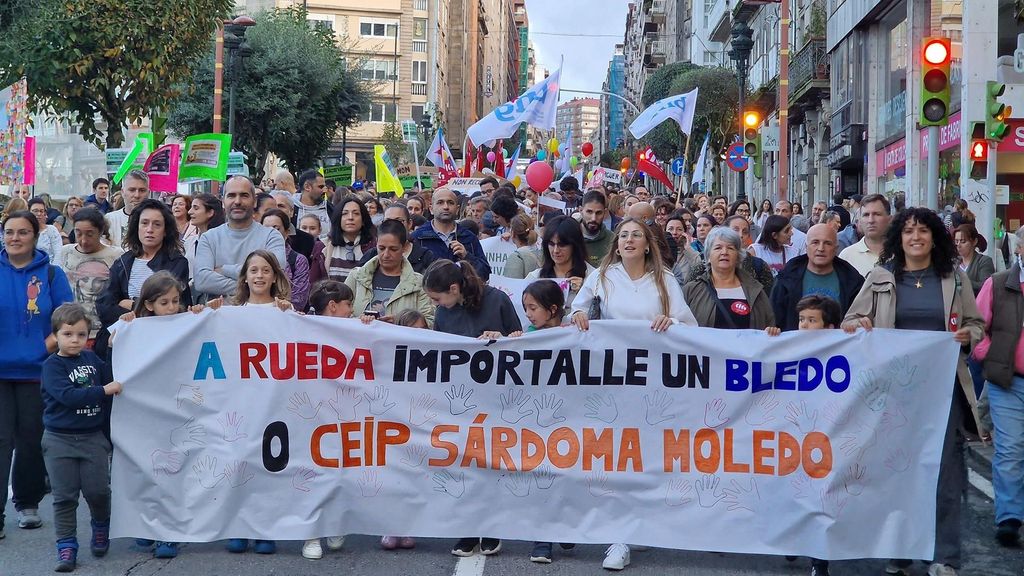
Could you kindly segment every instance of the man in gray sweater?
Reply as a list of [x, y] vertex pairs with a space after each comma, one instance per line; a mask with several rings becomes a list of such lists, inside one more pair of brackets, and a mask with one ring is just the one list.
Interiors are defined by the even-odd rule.
[[234, 176], [227, 181], [224, 187], [224, 206], [226, 213], [226, 224], [212, 229], [201, 235], [196, 248], [194, 283], [196, 291], [215, 297], [220, 296], [231, 296], [235, 293], [239, 276], [244, 272], [241, 268], [246, 257], [253, 251], [262, 249], [274, 254], [283, 270], [287, 264], [284, 241], [280, 233], [253, 220], [256, 201], [255, 185], [245, 176]]

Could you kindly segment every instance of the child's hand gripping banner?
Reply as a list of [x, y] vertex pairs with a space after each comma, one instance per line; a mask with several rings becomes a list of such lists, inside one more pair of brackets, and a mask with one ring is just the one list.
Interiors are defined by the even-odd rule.
[[931, 558], [934, 544], [936, 481], [959, 347], [948, 333], [877, 330], [850, 336], [838, 331], [788, 333], [773, 339], [759, 332], [674, 327], [656, 334], [646, 322], [597, 321], [586, 334], [570, 328], [544, 330], [522, 337], [489, 342], [384, 324], [303, 316], [271, 309], [225, 308], [219, 311], [135, 320], [117, 336], [114, 359], [116, 376], [126, 387], [113, 406], [114, 535], [174, 541], [209, 541], [231, 537], [294, 540], [349, 533], [458, 537], [470, 534], [510, 539], [588, 543], [622, 542], [672, 548], [843, 559], [864, 557]]

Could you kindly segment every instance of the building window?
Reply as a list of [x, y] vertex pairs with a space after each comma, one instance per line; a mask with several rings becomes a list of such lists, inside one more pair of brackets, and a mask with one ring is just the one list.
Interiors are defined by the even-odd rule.
[[412, 83], [420, 82], [425, 83], [427, 80], [427, 61], [412, 61]]
[[364, 121], [377, 123], [390, 122], [395, 122], [397, 117], [396, 112], [396, 107], [394, 103], [371, 103], [368, 112], [363, 118]]
[[413, 38], [417, 40], [425, 40], [426, 36], [427, 20], [424, 18], [413, 18]]
[[360, 19], [360, 35], [363, 37], [388, 38], [396, 38], [398, 31], [398, 22], [391, 20]]
[[371, 59], [365, 61], [359, 71], [359, 78], [363, 80], [388, 80], [397, 79], [397, 71], [394, 60], [387, 60]]
[[419, 105], [415, 104], [411, 106], [411, 111], [412, 119], [418, 124], [420, 124], [423, 118], [424, 114], [424, 105]]
[[423, 40], [412, 40], [412, 51], [419, 53], [427, 53], [427, 42]]
[[307, 21], [316, 26], [333, 31], [334, 29], [334, 16], [327, 14], [321, 14], [307, 13]]
[[414, 7], [415, 10], [425, 11], [428, 10], [428, 0], [415, 0]]

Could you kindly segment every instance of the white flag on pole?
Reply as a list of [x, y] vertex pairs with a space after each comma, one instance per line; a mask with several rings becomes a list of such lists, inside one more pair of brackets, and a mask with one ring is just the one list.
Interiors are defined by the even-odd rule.
[[439, 127], [425, 157], [427, 161], [431, 162], [435, 167], [451, 171], [456, 171], [455, 160], [446, 141], [443, 136], [443, 131]]
[[667, 97], [655, 103], [643, 111], [632, 123], [629, 127], [631, 134], [637, 139], [641, 138], [668, 118], [674, 120], [679, 124], [681, 131], [687, 134], [691, 131], [698, 92], [698, 88], [694, 88], [691, 92], [684, 94]]
[[706, 134], [696, 165], [693, 170], [693, 174], [692, 183], [701, 183], [704, 179], [704, 175], [706, 159], [706, 154], [709, 142], [709, 134]]
[[513, 136], [523, 122], [541, 129], [551, 130], [555, 128], [557, 106], [559, 97], [559, 82], [561, 67], [547, 78], [527, 90], [515, 100], [501, 105], [486, 116], [472, 125], [467, 132], [469, 137], [476, 146], [484, 145], [491, 146], [495, 140]]

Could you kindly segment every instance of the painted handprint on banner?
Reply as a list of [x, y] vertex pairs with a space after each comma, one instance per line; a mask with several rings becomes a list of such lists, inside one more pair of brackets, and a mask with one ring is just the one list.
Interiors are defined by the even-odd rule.
[[858, 463], [854, 463], [848, 467], [847, 472], [843, 479], [846, 492], [852, 496], [859, 496], [864, 490], [867, 477], [867, 469]]
[[341, 385], [336, 388], [335, 396], [327, 402], [329, 407], [335, 414], [339, 421], [346, 421], [351, 422], [359, 419], [356, 411], [356, 407], [361, 404], [364, 398], [357, 388], [353, 386]]
[[607, 474], [600, 472], [594, 472], [586, 476], [586, 484], [591, 495], [595, 497], [603, 497], [608, 496], [614, 493], [614, 491], [607, 487], [608, 479]]
[[551, 488], [555, 479], [555, 475], [552, 471], [550, 467], [545, 465], [532, 471], [531, 473], [537, 485], [538, 489], [546, 490]]
[[794, 498], [805, 498], [811, 495], [813, 490], [811, 478], [802, 471], [798, 471], [790, 481], [790, 485], [794, 490]]
[[889, 452], [885, 460], [885, 466], [892, 471], [897, 473], [904, 472], [909, 469], [911, 461], [910, 456], [901, 448], [897, 448]]
[[665, 502], [668, 507], [677, 507], [682, 506], [692, 501], [693, 487], [689, 480], [683, 479], [674, 479], [669, 481], [666, 487]]
[[360, 476], [358, 482], [362, 496], [366, 498], [371, 498], [377, 496], [382, 488], [383, 482], [376, 470], [365, 469]]
[[185, 455], [177, 451], [168, 451], [157, 449], [152, 452], [151, 457], [152, 469], [155, 475], [161, 473], [169, 475], [175, 474], [179, 472], [183, 466]]
[[860, 371], [857, 375], [856, 379], [855, 390], [863, 402], [871, 411], [878, 412], [885, 409], [890, 383], [887, 379], [876, 377], [874, 370], [869, 369]]
[[805, 401], [800, 401], [799, 405], [794, 402], [790, 402], [787, 407], [787, 413], [786, 420], [796, 426], [799, 432], [805, 435], [815, 430], [816, 428], [818, 414], [817, 410], [809, 410]]
[[181, 409], [183, 404], [187, 402], [191, 403], [195, 406], [199, 406], [203, 405], [204, 399], [201, 389], [198, 385], [186, 383], [180, 384], [175, 397], [177, 409]]
[[434, 491], [445, 493], [457, 499], [462, 497], [465, 492], [465, 473], [461, 470], [458, 478], [447, 470], [442, 470], [434, 473], [432, 478], [435, 485]]
[[519, 422], [523, 419], [534, 414], [533, 410], [527, 407], [531, 397], [524, 391], [513, 388], [510, 388], [504, 393], [500, 395], [501, 408], [501, 419], [510, 424], [515, 424]]
[[645, 412], [645, 419], [648, 424], [654, 426], [675, 418], [675, 414], [672, 413], [673, 403], [666, 392], [662, 390], [658, 390], [652, 395], [646, 394], [643, 396], [646, 409]]
[[540, 399], [534, 399], [534, 405], [537, 409], [537, 419], [538, 425], [545, 428], [557, 423], [565, 422], [566, 418], [558, 414], [563, 404], [563, 400], [557, 398], [555, 394], [542, 394]]
[[887, 431], [892, 431], [904, 427], [909, 422], [907, 417], [899, 406], [894, 406], [890, 405], [883, 414], [881, 421], [881, 428]]
[[760, 507], [761, 502], [755, 479], [751, 476], [748, 486], [744, 487], [738, 482], [735, 479], [731, 481], [731, 488], [724, 489], [725, 497], [724, 501], [728, 506], [729, 511], [744, 509], [756, 513]]
[[410, 399], [409, 420], [411, 425], [416, 426], [421, 426], [434, 419], [437, 415], [433, 408], [437, 400], [428, 394], [422, 394]]
[[502, 478], [501, 482], [505, 489], [512, 495], [520, 498], [528, 496], [530, 492], [531, 480], [527, 474], [522, 472], [512, 472], [507, 474]]
[[309, 485], [314, 479], [320, 476], [320, 474], [312, 469], [303, 466], [298, 468], [292, 478], [292, 485], [294, 489], [303, 492], [310, 492], [311, 489]]
[[374, 388], [373, 394], [367, 393], [364, 394], [369, 406], [370, 413], [376, 416], [380, 416], [384, 414], [397, 404], [394, 402], [388, 402], [390, 392], [387, 387], [383, 385], [379, 385]]
[[295, 392], [289, 399], [288, 410], [294, 414], [306, 420], [312, 420], [316, 417], [323, 403], [319, 402], [314, 406], [308, 393], [304, 392]]
[[916, 364], [912, 364], [908, 355], [903, 356], [891, 359], [887, 366], [887, 375], [891, 384], [894, 384], [907, 391], [911, 391], [917, 387], [917, 373], [918, 367]]
[[820, 494], [822, 510], [830, 517], [834, 519], [838, 517], [848, 501], [848, 497], [837, 488], [824, 488]]
[[240, 433], [239, 429], [244, 418], [243, 416], [239, 416], [236, 412], [231, 412], [221, 416], [218, 420], [223, 430], [223, 439], [227, 442], [234, 442], [240, 439], [244, 439], [248, 437], [247, 433]]
[[730, 423], [730, 418], [724, 416], [727, 407], [725, 400], [721, 398], [717, 398], [705, 404], [704, 420], [705, 426], [709, 428], [716, 429]]
[[837, 426], [843, 426], [849, 418], [849, 412], [844, 409], [842, 405], [835, 401], [829, 401], [824, 406], [822, 410], [822, 416], [829, 422]]
[[852, 457], [858, 461], [862, 459], [866, 451], [877, 443], [876, 431], [873, 426], [868, 425], [861, 421], [857, 420], [850, 420], [845, 428], [845, 431], [839, 438], [841, 442], [840, 448], [844, 455]]
[[256, 475], [252, 472], [248, 472], [248, 463], [241, 460], [236, 460], [225, 466], [222, 476], [232, 488], [237, 488], [245, 484]]
[[212, 489], [224, 479], [224, 473], [218, 474], [217, 467], [217, 459], [211, 455], [200, 459], [192, 466], [193, 476], [200, 485], [206, 489]]
[[206, 444], [205, 436], [206, 436], [205, 428], [201, 425], [196, 423], [194, 417], [190, 417], [179, 427], [172, 429], [170, 436], [170, 442], [172, 446], [184, 452], [185, 456], [189, 454], [189, 449], [193, 447], [198, 447]]
[[409, 445], [404, 447], [403, 452], [403, 456], [400, 460], [401, 463], [413, 468], [422, 466], [423, 463], [427, 455], [427, 449], [421, 445]]
[[474, 389], [467, 389], [464, 383], [457, 388], [454, 384], [444, 393], [449, 402], [450, 413], [453, 415], [459, 415], [473, 409], [477, 408], [477, 404], [470, 404], [470, 397], [474, 394]]
[[719, 489], [720, 479], [717, 475], [705, 474], [697, 482], [696, 489], [700, 506], [706, 508], [711, 508], [715, 506], [725, 498], [724, 492]]
[[749, 405], [745, 417], [745, 421], [752, 426], [761, 426], [775, 421], [774, 410], [778, 407], [779, 403], [772, 391], [755, 393], [752, 401]]
[[586, 417], [602, 421], [609, 424], [613, 423], [617, 418], [618, 414], [616, 402], [611, 394], [591, 394], [585, 398]]

